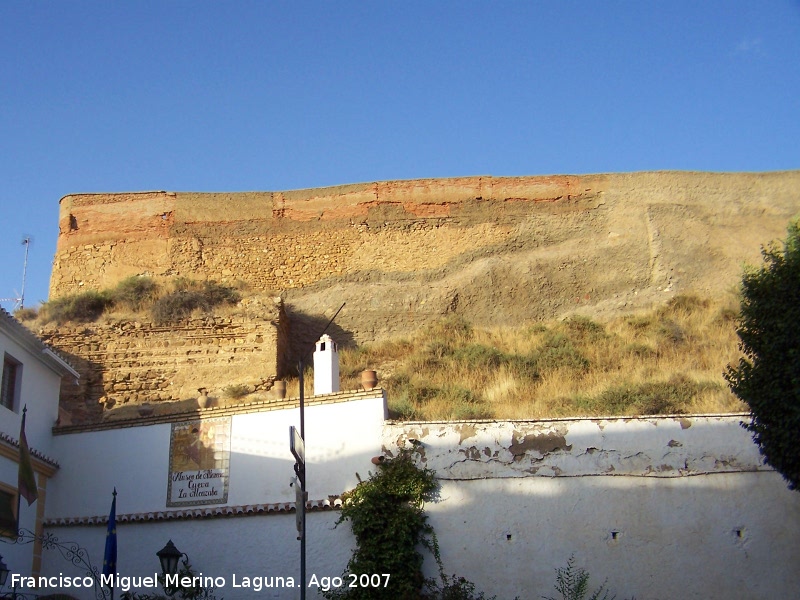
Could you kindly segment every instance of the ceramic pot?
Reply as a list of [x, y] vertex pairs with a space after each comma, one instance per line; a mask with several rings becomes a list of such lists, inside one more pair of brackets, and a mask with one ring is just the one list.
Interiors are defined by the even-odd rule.
[[377, 386], [378, 381], [377, 374], [375, 370], [364, 370], [361, 375], [361, 384], [363, 389], [367, 391], [373, 389]]

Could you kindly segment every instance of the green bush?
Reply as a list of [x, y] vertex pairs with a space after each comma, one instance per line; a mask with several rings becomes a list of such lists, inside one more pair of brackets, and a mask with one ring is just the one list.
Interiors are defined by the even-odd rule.
[[155, 282], [152, 278], [144, 276], [132, 276], [121, 281], [117, 285], [110, 293], [112, 299], [115, 305], [125, 307], [132, 311], [138, 311], [151, 304], [155, 299], [157, 290], [157, 286]]
[[577, 371], [586, 371], [590, 366], [590, 362], [573, 344], [569, 338], [560, 333], [547, 333], [543, 344], [534, 355], [534, 360], [539, 371], [555, 370], [561, 368], [565, 368]]
[[462, 317], [457, 315], [451, 315], [426, 327], [425, 332], [425, 337], [434, 340], [451, 342], [455, 340], [470, 340], [473, 336], [473, 329], [471, 324]]
[[502, 352], [495, 348], [479, 344], [469, 344], [454, 351], [453, 355], [455, 359], [471, 368], [480, 369], [495, 369], [501, 365], [508, 362], [507, 356]]
[[470, 390], [461, 386], [450, 384], [439, 389], [437, 396], [445, 400], [452, 407], [451, 418], [457, 420], [480, 419], [491, 418], [493, 414], [490, 406], [486, 404], [474, 393]]
[[[589, 583], [589, 575], [584, 569], [575, 567], [575, 558], [573, 553], [568, 560], [566, 568], [556, 568], [556, 581], [555, 588], [559, 595], [559, 600], [584, 600], [589, 592], [588, 581]], [[615, 596], [609, 596], [609, 592], [605, 589], [606, 581], [590, 595], [589, 600], [614, 600]], [[556, 600], [555, 598], [542, 596], [546, 600]]]
[[[343, 588], [322, 592], [326, 599], [346, 600], [487, 600], [482, 593], [476, 595], [474, 584], [462, 577], [446, 577], [436, 536], [424, 513], [424, 503], [434, 499], [439, 488], [433, 470], [418, 467], [415, 463], [413, 450], [401, 449], [396, 457], [385, 460], [378, 465], [378, 471], [344, 494], [342, 509], [337, 525], [349, 520], [356, 542], [356, 547], [346, 567], [345, 575], [391, 573], [386, 587], [370, 588]], [[430, 550], [438, 567], [441, 583], [424, 577], [422, 570], [424, 559], [421, 549]]]
[[151, 313], [153, 320], [157, 323], [166, 323], [173, 322], [188, 318], [195, 310], [206, 308], [202, 295], [197, 292], [182, 290], [177, 290], [159, 298], [154, 304], [151, 309]]
[[650, 346], [646, 344], [638, 343], [633, 343], [625, 346], [625, 351], [630, 354], [642, 358], [651, 358], [657, 356], [657, 351]]
[[720, 387], [719, 384], [711, 382], [695, 382], [682, 375], [677, 375], [664, 382], [648, 382], [636, 384], [625, 384], [607, 389], [598, 395], [590, 398], [583, 397], [575, 400], [579, 406], [595, 412], [601, 412], [607, 414], [630, 414], [634, 412], [641, 415], [654, 414], [682, 414], [686, 412], [683, 407], [687, 405], [701, 392], [705, 390]]
[[606, 336], [605, 327], [589, 318], [584, 316], [573, 316], [562, 322], [561, 326], [567, 333], [570, 338], [583, 342], [590, 341], [598, 341]]
[[764, 263], [760, 269], [748, 269], [742, 277], [741, 317], [737, 329], [743, 355], [735, 365], [730, 365], [725, 374], [731, 390], [750, 407], [751, 423], [743, 424], [751, 434], [766, 462], [780, 473], [788, 483], [790, 489], [800, 490], [800, 227], [800, 220], [790, 224], [782, 249], [776, 246], [762, 250]]
[[684, 330], [680, 325], [669, 319], [664, 319], [659, 322], [658, 333], [663, 340], [672, 345], [679, 345], [683, 343], [687, 340], [687, 336]]
[[419, 413], [417, 407], [409, 399], [407, 394], [403, 394], [399, 395], [395, 394], [390, 396], [388, 402], [388, 409], [390, 418], [394, 419], [410, 421], [419, 419]]
[[249, 393], [249, 387], [243, 384], [231, 384], [233, 385], [226, 386], [223, 390], [223, 395], [228, 398], [237, 399], [243, 397]]
[[463, 577], [453, 575], [449, 577], [442, 577], [442, 584], [441, 588], [436, 590], [433, 594], [428, 596], [432, 600], [493, 600], [496, 596], [487, 599], [482, 591], [476, 595], [475, 585], [471, 582]]
[[357, 574], [391, 573], [391, 577], [385, 587], [373, 588], [345, 588], [328, 591], [323, 594], [326, 598], [337, 599], [391, 600], [419, 598], [425, 585], [422, 567], [424, 558], [419, 547], [432, 547], [432, 529], [423, 510], [424, 503], [433, 499], [438, 486], [433, 471], [416, 467], [410, 451], [401, 450], [398, 456], [380, 463], [377, 472], [343, 495], [342, 511], [336, 525], [349, 521], [356, 540], [356, 547], [346, 567], [346, 573]]
[[60, 324], [68, 322], [90, 322], [95, 320], [108, 308], [112, 305], [112, 299], [107, 291], [99, 292], [92, 289], [82, 293], [58, 298], [43, 305], [44, 321], [49, 322], [54, 321]]
[[18, 308], [13, 314], [15, 318], [21, 321], [27, 321], [37, 319], [39, 312], [36, 308]]
[[212, 281], [204, 281], [200, 290], [210, 308], [224, 304], [235, 304], [239, 302], [241, 298], [240, 294], [232, 287], [222, 285]]
[[158, 298], [151, 308], [151, 314], [154, 321], [160, 324], [174, 322], [189, 318], [194, 311], [210, 312], [213, 308], [222, 304], [234, 304], [240, 300], [240, 295], [234, 289], [209, 281], [199, 283], [184, 279], [179, 279], [174, 283], [176, 290]]
[[681, 294], [670, 299], [663, 308], [658, 311], [661, 315], [673, 315], [682, 313], [691, 314], [699, 310], [707, 308], [710, 304], [708, 299], [703, 298], [690, 294]]

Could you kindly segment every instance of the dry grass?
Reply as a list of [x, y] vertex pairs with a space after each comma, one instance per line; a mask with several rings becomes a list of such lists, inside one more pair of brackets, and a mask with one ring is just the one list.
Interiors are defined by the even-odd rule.
[[734, 330], [739, 301], [733, 296], [714, 301], [692, 296], [678, 296], [661, 308], [646, 314], [622, 316], [602, 323], [583, 317], [513, 328], [479, 329], [455, 318], [442, 321], [407, 339], [341, 351], [342, 389], [358, 388], [358, 375], [364, 368], [376, 368], [388, 392], [390, 412], [395, 418], [421, 420], [484, 418], [519, 419], [576, 416], [697, 413], [743, 411], [747, 409], [729, 390], [722, 377], [725, 366], [738, 358], [738, 341]]
[[15, 313], [20, 320], [36, 322], [40, 324], [55, 322], [59, 324], [93, 322], [112, 317], [116, 320], [133, 319], [146, 312], [155, 323], [167, 324], [198, 316], [212, 314], [225, 314], [237, 311], [241, 295], [236, 288], [211, 281], [196, 281], [185, 278], [176, 278], [165, 284], [157, 284], [152, 278], [144, 276], [133, 276], [121, 281], [113, 288], [99, 291], [91, 290], [59, 298], [43, 303], [38, 310], [28, 309]]

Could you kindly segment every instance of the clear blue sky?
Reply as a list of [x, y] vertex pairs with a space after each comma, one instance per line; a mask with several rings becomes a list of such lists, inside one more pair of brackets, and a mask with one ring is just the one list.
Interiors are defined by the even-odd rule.
[[786, 0], [764, 1], [529, 2], [477, 1], [373, 2], [42, 1], [2, 0], [0, 12], [0, 298], [21, 288], [24, 234], [32, 236], [25, 305], [45, 300], [56, 240], [59, 198], [69, 193], [153, 190], [196, 191], [283, 190], [379, 180], [488, 174], [496, 176], [661, 170], [766, 171], [800, 168], [800, 2]]

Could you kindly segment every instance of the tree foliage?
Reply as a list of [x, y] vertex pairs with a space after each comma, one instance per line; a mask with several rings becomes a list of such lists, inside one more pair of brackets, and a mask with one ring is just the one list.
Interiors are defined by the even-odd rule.
[[759, 269], [746, 270], [742, 282], [741, 315], [737, 332], [744, 355], [736, 366], [729, 366], [725, 376], [733, 392], [750, 407], [751, 422], [744, 426], [750, 431], [767, 463], [783, 475], [792, 490], [800, 488], [800, 222], [794, 222], [789, 227], [787, 238], [782, 247], [774, 246], [762, 250], [764, 265]]

